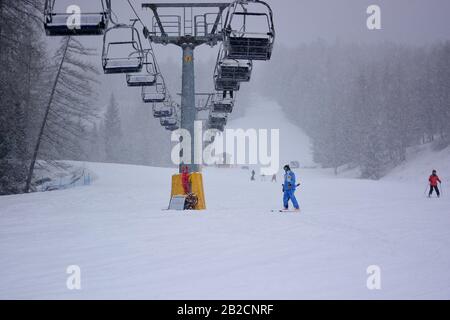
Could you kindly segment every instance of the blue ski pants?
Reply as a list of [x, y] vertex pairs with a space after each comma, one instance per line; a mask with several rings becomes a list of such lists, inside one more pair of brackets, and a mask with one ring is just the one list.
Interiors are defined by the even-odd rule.
[[291, 200], [293, 204], [295, 209], [299, 209], [299, 205], [297, 200], [295, 196], [295, 190], [286, 190], [285, 192], [284, 190], [284, 195], [283, 200], [284, 204], [284, 208], [288, 209], [289, 205], [289, 200]]

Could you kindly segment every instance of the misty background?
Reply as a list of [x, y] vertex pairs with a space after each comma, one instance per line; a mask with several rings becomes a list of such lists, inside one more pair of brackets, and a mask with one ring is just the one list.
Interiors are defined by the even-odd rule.
[[[320, 165], [338, 170], [342, 166], [359, 167], [363, 178], [379, 179], [388, 170], [405, 160], [405, 151], [409, 146], [436, 141], [436, 148], [448, 146], [450, 131], [450, 30], [448, 20], [450, 4], [447, 0], [302, 0], [267, 0], [274, 12], [277, 35], [272, 61], [265, 63], [256, 62], [251, 83], [241, 85], [233, 118], [240, 117], [254, 94], [278, 101], [293, 123], [302, 128], [312, 139], [315, 161]], [[52, 110], [39, 158], [50, 163], [55, 160], [97, 161], [155, 166], [170, 166], [171, 136], [152, 115], [151, 104], [142, 103], [139, 89], [127, 88], [124, 75], [103, 75], [101, 68], [102, 37], [81, 37], [72, 39], [73, 60], [67, 63], [67, 76], [58, 87], [59, 101]], [[0, 1], [0, 59], [1, 65], [0, 76], [0, 194], [21, 192], [32, 152], [64, 44], [65, 39], [45, 37], [41, 19], [42, 0]], [[181, 49], [173, 46], [154, 45], [158, 61], [172, 96], [177, 100], [181, 87]], [[197, 92], [212, 92], [214, 67], [219, 47], [202, 46], [195, 50]], [[371, 31], [366, 28], [367, 6], [378, 4], [382, 11], [382, 30]], [[135, 16], [126, 1], [113, 0], [113, 10], [117, 20], [125, 23]], [[140, 8], [142, 1], [131, 1], [142, 19], [150, 24], [151, 13]], [[75, 84], [83, 89], [78, 92], [72, 89]], [[68, 72], [80, 69], [88, 72]]]

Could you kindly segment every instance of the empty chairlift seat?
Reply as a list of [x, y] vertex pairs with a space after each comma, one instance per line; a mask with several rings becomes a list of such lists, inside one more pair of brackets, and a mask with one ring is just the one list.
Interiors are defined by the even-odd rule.
[[[226, 58], [241, 60], [259, 60], [261, 61], [270, 60], [272, 54], [275, 37], [275, 32], [273, 20], [273, 14], [272, 10], [268, 4], [262, 1], [257, 0], [255, 1], [236, 1], [229, 9], [226, 20], [224, 32], [224, 46], [226, 53]], [[252, 8], [259, 9], [255, 11], [251, 11]]]
[[[68, 2], [53, 0], [45, 0], [44, 19], [44, 27], [48, 36], [89, 36], [102, 35], [107, 27], [109, 19], [110, 5], [110, 1], [106, 0], [99, 0], [95, 1], [89, 0]], [[70, 5], [78, 6], [80, 10], [79, 12], [74, 11], [70, 13], [66, 13], [69, 8], [70, 10]], [[85, 7], [90, 9], [94, 3], [94, 8], [98, 9], [98, 12], [84, 12], [83, 9]]]
[[216, 76], [215, 79], [215, 87], [216, 91], [239, 91], [240, 89], [240, 82], [236, 81], [225, 80], [221, 79]]
[[178, 120], [174, 117], [164, 117], [166, 118], [161, 118], [160, 121], [161, 126], [166, 127], [174, 126], [178, 125]]
[[178, 124], [177, 125], [165, 126], [166, 130], [170, 131], [171, 132], [181, 129], [180, 128]]
[[227, 114], [223, 113], [211, 113], [209, 116], [209, 124], [219, 126], [226, 126], [227, 122], [228, 122], [228, 118]]
[[231, 114], [233, 111], [234, 105], [234, 101], [231, 99], [223, 99], [219, 98], [214, 100], [212, 106], [211, 111], [214, 113], [222, 113]]
[[225, 130], [225, 126], [224, 125], [214, 124], [209, 124], [208, 127], [208, 129], [212, 130], [216, 130], [222, 132]]
[[271, 59], [272, 50], [272, 46], [271, 42], [269, 38], [242, 37], [238, 36], [231, 36], [227, 38], [226, 42], [228, 50], [227, 53], [227, 57], [231, 59], [239, 59], [258, 60], [265, 61]]
[[144, 103], [161, 103], [165, 101], [166, 101], [166, 89], [164, 81], [160, 73], [156, 77], [156, 81], [154, 85], [150, 86], [143, 86], [142, 89], [142, 99]]
[[223, 60], [219, 60], [216, 68], [217, 78], [223, 81], [244, 82], [249, 82], [251, 78], [252, 68], [252, 61], [245, 61], [230, 59], [225, 59]]
[[143, 74], [128, 74], [127, 77], [127, 85], [130, 87], [134, 87], [151, 86], [155, 84], [156, 78], [154, 74], [150, 73], [145, 73]]
[[[137, 73], [142, 71], [144, 63], [144, 54], [141, 43], [139, 33], [133, 26], [123, 25], [117, 25], [105, 31], [104, 38], [104, 42], [102, 58], [103, 62], [103, 67], [105, 74], [133, 73]], [[112, 38], [116, 39], [115, 34], [120, 37], [126, 36], [128, 38], [121, 41], [108, 41]]]
[[[126, 58], [108, 58], [104, 59], [104, 65], [103, 63], [104, 72], [107, 74], [134, 73], [141, 72], [143, 64], [142, 59], [139, 52], [135, 52]], [[114, 43], [109, 45], [115, 45], [120, 43]]]
[[155, 118], [159, 118], [170, 117], [174, 115], [174, 108], [170, 104], [162, 103], [155, 103], [153, 106], [153, 115]]
[[149, 52], [145, 56], [145, 60], [142, 71], [139, 73], [135, 73], [127, 74], [126, 79], [128, 87], [135, 87], [152, 86], [156, 84], [157, 74], [155, 64], [152, 60], [154, 59], [149, 59]]

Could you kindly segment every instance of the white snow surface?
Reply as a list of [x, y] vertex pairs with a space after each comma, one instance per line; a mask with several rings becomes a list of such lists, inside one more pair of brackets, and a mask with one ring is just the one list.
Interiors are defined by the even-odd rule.
[[[200, 212], [170, 212], [161, 210], [168, 206], [172, 169], [105, 164], [86, 164], [98, 177], [92, 186], [52, 192], [0, 197], [0, 299], [321, 299], [450, 299], [450, 199], [445, 188], [442, 199], [427, 199], [423, 191], [432, 164], [439, 169], [445, 183], [450, 176], [448, 150], [443, 152], [447, 157], [437, 157], [431, 152], [422, 153], [381, 181], [367, 181], [333, 176], [328, 170], [302, 169], [296, 173], [303, 186], [296, 192], [302, 207], [302, 213], [271, 213], [270, 209], [279, 209], [282, 205], [281, 183], [250, 182], [248, 170], [206, 168], [204, 175], [208, 210]], [[381, 290], [370, 291], [367, 287], [367, 268], [374, 264], [381, 268]], [[66, 268], [77, 264], [81, 269], [81, 290], [68, 290]], [[401, 179], [413, 173], [418, 176], [412, 179]], [[290, 139], [297, 139], [295, 132], [290, 133]], [[303, 153], [288, 157], [302, 157]]]

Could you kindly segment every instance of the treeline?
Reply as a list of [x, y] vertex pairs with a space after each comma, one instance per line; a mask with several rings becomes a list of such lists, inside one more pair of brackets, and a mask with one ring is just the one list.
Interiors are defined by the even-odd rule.
[[170, 158], [171, 144], [170, 133], [161, 127], [158, 119], [154, 119], [151, 104], [145, 104], [140, 101], [140, 89], [132, 89], [124, 87], [124, 77], [119, 77], [114, 80], [118, 80], [117, 86], [124, 88], [115, 94], [110, 94], [108, 102], [100, 115], [100, 120], [92, 126], [86, 132], [89, 137], [87, 145], [85, 157], [88, 161], [97, 162], [168, 167], [172, 165]]
[[33, 191], [35, 168], [57, 166], [58, 159], [83, 160], [87, 143], [86, 127], [98, 120], [98, 111], [95, 104], [95, 88], [98, 72], [96, 67], [87, 62], [87, 58], [96, 52], [87, 48], [74, 38], [62, 38], [56, 52], [49, 52], [44, 37], [42, 14], [43, 3], [39, 0], [17, 1], [2, 1], [0, 3], [0, 85], [0, 194], [12, 194]]
[[44, 102], [48, 91], [48, 86], [46, 68], [50, 63], [46, 54], [45, 47], [41, 39], [39, 27], [41, 23], [39, 12], [41, 4], [40, 0], [18, 1], [10, 1], [0, 0], [0, 150], [0, 194], [16, 193], [24, 191], [31, 145], [35, 142], [33, 138], [38, 130], [38, 118], [42, 118], [42, 110], [41, 106]]
[[[168, 163], [170, 144], [169, 136], [153, 119], [150, 106], [139, 103], [139, 92], [127, 92], [123, 77], [120, 77], [120, 90], [111, 85], [112, 81], [99, 73], [100, 57], [97, 51], [85, 47], [79, 38], [52, 38], [50, 47], [43, 29], [42, 12], [43, 0], [11, 1], [0, 0], [0, 195], [21, 193], [35, 190], [36, 179], [44, 178], [43, 173], [52, 171], [53, 167], [61, 165], [60, 160], [116, 162], [149, 165]], [[114, 90], [125, 93], [120, 104], [112, 96], [109, 102], [104, 102]], [[130, 99], [131, 94], [136, 100]]]
[[359, 167], [363, 178], [378, 179], [384, 175], [388, 169], [404, 161], [406, 148], [438, 139], [442, 148], [450, 143], [450, 42], [424, 47], [403, 46], [394, 44], [362, 45], [336, 43], [332, 45], [320, 41], [293, 49], [278, 47], [271, 63], [267, 65], [259, 84], [262, 93], [276, 98], [284, 107], [292, 121], [302, 127], [312, 139], [315, 161], [323, 166], [337, 169], [345, 165]]

